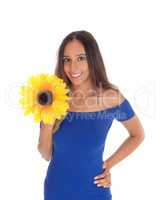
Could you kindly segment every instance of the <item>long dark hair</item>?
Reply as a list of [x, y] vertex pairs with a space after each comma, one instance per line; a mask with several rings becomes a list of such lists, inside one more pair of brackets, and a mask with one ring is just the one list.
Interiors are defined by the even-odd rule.
[[[97, 88], [102, 87], [102, 89], [112, 89], [118, 91], [118, 87], [109, 82], [106, 72], [105, 67], [99, 48], [97, 43], [95, 39], [92, 34], [86, 31], [82, 30], [80, 31], [76, 31], [72, 32], [65, 37], [62, 42], [58, 50], [58, 55], [57, 62], [55, 70], [55, 75], [56, 75], [64, 80], [69, 88], [71, 88], [71, 82], [66, 75], [64, 71], [64, 66], [63, 59], [65, 46], [71, 41], [75, 39], [76, 39], [82, 43], [84, 47], [87, 56], [87, 60], [89, 68], [91, 79], [93, 86], [97, 92]], [[61, 123], [64, 119], [65, 117], [61, 118], [63, 119], [56, 119], [55, 126], [54, 124], [53, 133], [54, 133], [58, 130]]]
[[55, 70], [55, 75], [56, 75], [60, 78], [61, 78], [65, 81], [69, 88], [71, 88], [71, 82], [66, 75], [64, 71], [64, 65], [63, 60], [65, 45], [66, 47], [67, 43], [75, 39], [76, 39], [81, 42], [84, 47], [87, 56], [87, 60], [89, 68], [91, 79], [93, 86], [95, 89], [101, 87], [103, 88], [101, 89], [112, 89], [118, 91], [118, 87], [114, 85], [111, 83], [110, 82], [107, 76], [104, 63], [99, 49], [98, 45], [95, 39], [92, 34], [84, 30], [80, 30], [82, 31], [76, 31], [72, 32], [65, 37], [62, 42], [58, 50], [58, 55], [57, 62]]

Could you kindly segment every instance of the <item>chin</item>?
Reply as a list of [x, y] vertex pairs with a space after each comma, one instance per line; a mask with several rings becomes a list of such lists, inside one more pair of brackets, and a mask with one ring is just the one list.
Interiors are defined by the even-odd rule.
[[72, 85], [78, 86], [82, 84], [85, 84], [87, 81], [89, 77], [87, 77], [89, 76], [85, 77], [85, 81], [83, 76], [77, 79], [77, 80], [72, 78], [69, 76], [68, 75], [68, 79], [71, 81]]
[[80, 81], [71, 81], [72, 85], [75, 86], [73, 85], [78, 86], [84, 83]]

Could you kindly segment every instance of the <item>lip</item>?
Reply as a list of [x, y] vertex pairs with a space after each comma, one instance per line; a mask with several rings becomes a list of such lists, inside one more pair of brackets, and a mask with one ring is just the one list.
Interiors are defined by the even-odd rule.
[[74, 77], [71, 75], [70, 74], [71, 78], [76, 79], [80, 77], [81, 77], [82, 73], [82, 71], [79, 76], [75, 77]]

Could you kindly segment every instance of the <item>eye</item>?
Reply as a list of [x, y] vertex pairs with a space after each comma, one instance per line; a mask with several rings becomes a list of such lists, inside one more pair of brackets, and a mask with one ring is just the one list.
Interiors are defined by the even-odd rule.
[[78, 61], [85, 60], [86, 60], [86, 56], [79, 56], [78, 59]]
[[70, 60], [71, 59], [65, 57], [61, 60], [63, 60], [63, 63], [69, 62]]

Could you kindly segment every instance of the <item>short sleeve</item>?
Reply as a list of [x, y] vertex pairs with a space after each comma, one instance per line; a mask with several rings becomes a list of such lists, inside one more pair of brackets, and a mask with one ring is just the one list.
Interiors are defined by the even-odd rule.
[[129, 119], [133, 117], [135, 114], [135, 112], [129, 101], [125, 98], [121, 104], [117, 106], [115, 113], [115, 115], [114, 115], [116, 120], [120, 121], [124, 121]]

